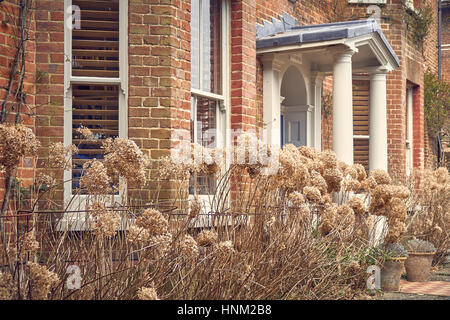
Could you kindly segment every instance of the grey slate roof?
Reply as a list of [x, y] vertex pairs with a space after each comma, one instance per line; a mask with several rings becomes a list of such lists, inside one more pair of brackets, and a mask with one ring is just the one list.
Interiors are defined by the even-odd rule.
[[[282, 22], [286, 21], [283, 19], [278, 25], [274, 24], [267, 28], [265, 24], [257, 33], [256, 49], [262, 48], [282, 46], [331, 40], [344, 39], [348, 39], [372, 33], [377, 33], [388, 50], [399, 66], [400, 61], [389, 43], [385, 37], [381, 29], [376, 20], [371, 19], [367, 20], [360, 20], [325, 24], [302, 26], [292, 26]], [[281, 23], [284, 30], [282, 30], [280, 24]]]

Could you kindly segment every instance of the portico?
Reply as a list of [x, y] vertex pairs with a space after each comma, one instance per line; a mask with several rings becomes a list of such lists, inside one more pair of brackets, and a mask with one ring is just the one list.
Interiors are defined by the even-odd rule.
[[321, 109], [322, 81], [325, 76], [333, 75], [333, 91], [332, 132], [333, 148], [339, 159], [349, 164], [353, 164], [353, 143], [354, 139], [353, 124], [352, 80], [356, 76], [363, 76], [370, 80], [370, 94], [369, 135], [361, 138], [369, 138], [369, 169], [387, 169], [387, 124], [386, 77], [389, 72], [399, 67], [399, 60], [384, 36], [379, 25], [373, 20], [356, 21], [300, 27], [291, 27], [287, 30], [257, 38], [257, 53], [263, 63], [263, 119], [269, 143], [280, 146], [285, 143], [311, 146], [321, 149]]

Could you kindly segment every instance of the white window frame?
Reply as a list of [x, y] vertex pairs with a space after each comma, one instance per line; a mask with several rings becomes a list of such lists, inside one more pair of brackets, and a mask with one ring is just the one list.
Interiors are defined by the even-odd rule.
[[413, 92], [414, 88], [411, 86], [407, 86], [406, 105], [406, 136], [405, 140], [406, 156], [406, 174], [408, 177], [411, 173], [413, 168]]
[[[229, 110], [230, 98], [230, 68], [231, 14], [231, 6], [229, 0], [221, 0], [221, 27], [222, 81], [222, 94], [217, 94], [197, 89], [191, 87], [191, 109], [194, 113], [194, 123], [193, 128], [194, 132], [193, 143], [197, 142], [197, 98], [207, 98], [216, 101], [216, 147], [221, 148], [227, 145], [228, 138], [226, 133], [227, 129], [231, 127], [230, 122]], [[197, 195], [197, 197], [204, 205], [205, 211], [209, 211], [211, 207], [211, 199], [213, 195]], [[203, 221], [198, 220], [195, 226], [205, 228], [206, 224], [210, 225], [211, 221]], [[189, 194], [189, 200], [193, 200], [196, 195]], [[202, 82], [202, 75], [200, 71], [200, 85]], [[201, 58], [201, 49], [200, 51], [200, 60]], [[199, 64], [201, 67], [201, 60]]]
[[[72, 76], [72, 30], [67, 26], [67, 22], [71, 19], [72, 14], [69, 9], [72, 4], [72, 0], [64, 0], [64, 48], [65, 53], [64, 74], [64, 145], [69, 147], [72, 143], [72, 85], [77, 84], [90, 84], [119, 85], [119, 137], [124, 138], [128, 137], [128, 109], [127, 105], [128, 97], [128, 4], [129, 0], [119, 0], [119, 78], [97, 77], [88, 77]], [[72, 169], [64, 170], [64, 206], [67, 211], [72, 211], [85, 210], [88, 195], [72, 195]], [[118, 194], [114, 196], [113, 201], [118, 202], [125, 198], [126, 194], [126, 188]]]

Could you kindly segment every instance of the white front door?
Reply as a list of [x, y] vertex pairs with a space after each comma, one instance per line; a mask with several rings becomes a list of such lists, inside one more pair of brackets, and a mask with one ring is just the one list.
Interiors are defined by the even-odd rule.
[[307, 133], [308, 111], [304, 110], [299, 112], [300, 107], [284, 107], [282, 111], [282, 116], [283, 122], [282, 129], [282, 139], [283, 145], [288, 144], [292, 144], [296, 146], [296, 147], [308, 145], [307, 138]]

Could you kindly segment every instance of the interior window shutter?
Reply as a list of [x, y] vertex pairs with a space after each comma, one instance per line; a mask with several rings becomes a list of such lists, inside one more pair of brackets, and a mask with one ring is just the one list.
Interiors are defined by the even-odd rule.
[[[370, 82], [367, 80], [353, 80], [353, 134], [356, 136], [369, 136], [369, 98]], [[354, 138], [354, 163], [358, 163], [364, 166], [368, 171], [369, 167], [369, 139], [365, 138]]]
[[119, 1], [108, 1], [94, 0], [90, 1], [80, 0], [73, 0], [72, 4], [80, 7], [81, 11], [81, 28], [72, 30], [72, 76], [99, 77], [119, 78]]
[[[97, 79], [91, 83], [87, 82], [82, 84], [72, 83], [72, 143], [78, 146], [79, 152], [73, 157], [72, 182], [72, 190], [79, 188], [79, 180], [83, 172], [83, 164], [93, 159], [104, 159], [102, 144], [106, 138], [115, 138], [119, 136], [119, 85], [110, 85], [106, 79], [104, 84], [97, 78], [107, 78], [119, 78], [119, 0], [93, 0], [89, 1], [81, 0], [73, 0], [72, 4], [80, 7], [81, 29], [72, 29], [72, 76]], [[89, 128], [94, 135], [94, 139], [90, 140], [83, 139], [77, 129], [83, 127]]]

